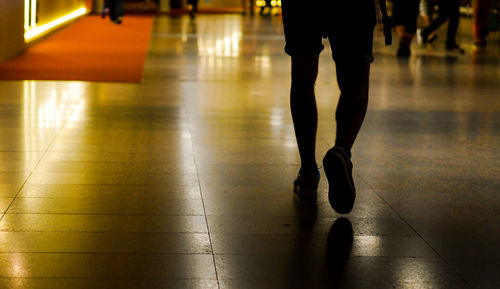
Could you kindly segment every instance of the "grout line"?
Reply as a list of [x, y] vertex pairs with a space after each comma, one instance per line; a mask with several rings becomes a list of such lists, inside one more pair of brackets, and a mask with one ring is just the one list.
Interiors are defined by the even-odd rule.
[[101, 277], [97, 276], [93, 277], [66, 277], [62, 276], [52, 277], [30, 277], [32, 276], [14, 277], [0, 276], [0, 280], [3, 279], [16, 279], [39, 280], [112, 280], [116, 281], [121, 280], [153, 280], [160, 281], [158, 280], [177, 281], [203, 280], [216, 280], [211, 278], [172, 278], [150, 277]]
[[199, 168], [196, 157], [195, 153], [195, 149], [193, 141], [193, 134], [191, 128], [189, 117], [189, 116], [186, 109], [185, 111], [186, 117], [186, 119], [188, 123], [188, 129], [191, 140], [191, 144], [192, 154], [193, 159], [196, 170], [196, 174], [200, 193], [201, 200], [207, 228], [207, 232], [209, 240], [210, 245], [210, 249], [214, 266], [215, 278], [217, 282], [217, 288], [221, 289], [220, 288], [220, 284], [218, 275], [217, 268], [214, 251], [213, 246], [212, 237], [210, 233], [209, 225], [206, 210], [205, 201], [203, 197], [203, 192], [202, 190], [200, 177]]
[[177, 252], [179, 253], [171, 252], [157, 252], [139, 251], [135, 252], [121, 251], [80, 251], [82, 252], [74, 251], [66, 251], [68, 252], [60, 251], [16, 251], [14, 252], [0, 252], [0, 256], [3, 255], [18, 254], [22, 254], [29, 255], [27, 254], [36, 255], [110, 255], [133, 256], [194, 256], [207, 256], [212, 254], [207, 253], [203, 253]]

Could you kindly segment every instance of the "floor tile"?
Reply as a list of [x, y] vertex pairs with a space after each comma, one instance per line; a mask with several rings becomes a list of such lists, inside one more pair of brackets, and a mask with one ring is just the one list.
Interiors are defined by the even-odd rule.
[[[292, 234], [234, 234], [212, 233], [211, 238], [215, 254], [221, 255], [292, 255], [303, 254], [325, 256], [327, 252], [328, 242], [329, 238], [336, 238], [333, 235], [329, 237], [324, 234], [304, 234], [298, 233]], [[423, 240], [418, 237], [408, 237], [376, 236], [354, 235], [351, 252], [352, 256], [377, 256], [400, 257], [416, 257], [437, 258], [438, 256]]]
[[[304, 233], [327, 234], [331, 229], [337, 218], [304, 218], [290, 217], [234, 216], [207, 216], [210, 232], [215, 233], [248, 234], [277, 234]], [[387, 235], [394, 236], [417, 236], [415, 232], [405, 223], [399, 219], [367, 218], [363, 219], [350, 219], [355, 235], [371, 235], [383, 236]]]
[[29, 175], [29, 172], [0, 172], [0, 184], [5, 184], [9, 185], [20, 186], [25, 182]]
[[194, 185], [198, 183], [197, 176], [193, 174], [136, 174], [128, 172], [124, 174], [119, 173], [115, 174], [111, 173], [107, 174], [99, 173], [58, 173], [38, 172], [34, 172], [30, 178], [29, 183], [34, 184], [117, 184], [140, 185], [152, 184], [171, 185], [175, 186], [182, 185]]
[[0, 184], [0, 198], [7, 198], [14, 197], [17, 193], [19, 189], [19, 186], [8, 184]]
[[19, 289], [63, 289], [67, 288], [82, 289], [91, 289], [95, 288], [110, 289], [118, 288], [129, 289], [151, 288], [152, 289], [170, 288], [189, 289], [213, 289], [218, 288], [216, 279], [151, 279], [153, 278], [137, 279], [124, 278], [122, 279], [104, 279], [100, 278], [96, 279], [84, 278], [80, 279], [72, 278], [33, 278], [0, 278], [0, 287]]
[[206, 255], [185, 254], [163, 255], [105, 254], [74, 254], [46, 253], [1, 253], [0, 258], [0, 276], [5, 277], [60, 278], [121, 278], [184, 279], [215, 279], [215, 273], [212, 255]]
[[[288, 216], [299, 216], [303, 215], [325, 217], [336, 217], [341, 215], [334, 212], [329, 202], [318, 202], [317, 207], [313, 207], [310, 213], [306, 213], [308, 208], [304, 208], [304, 206], [295, 200], [294, 197], [289, 195], [288, 198], [285, 197], [281, 199], [271, 200], [235, 200], [231, 199], [205, 200], [206, 215], [225, 216], [275, 216], [279, 217]], [[388, 205], [383, 203], [361, 202], [357, 202], [350, 215], [354, 218], [398, 218], [398, 216]]]
[[163, 199], [158, 200], [152, 199], [130, 199], [126, 198], [114, 199], [70, 199], [60, 198], [56, 199], [48, 198], [17, 198], [9, 209], [8, 213], [39, 214], [112, 214], [135, 215], [204, 215], [204, 212], [201, 200], [181, 200], [171, 199], [173, 200]]
[[162, 163], [140, 162], [78, 162], [62, 161], [64, 162], [46, 161], [42, 160], [40, 164], [37, 165], [36, 170], [41, 172], [62, 173], [101, 173], [105, 174], [109, 173], [120, 174], [131, 173], [138, 174], [149, 174], [153, 175], [158, 174], [171, 174], [175, 175], [182, 174], [196, 174], [196, 168], [193, 162], [192, 166], [188, 163]]
[[121, 184], [113, 185], [105, 185], [101, 184], [91, 185], [59, 184], [25, 184], [17, 197], [24, 198], [76, 198], [85, 199], [102, 198], [104, 199], [109, 198], [114, 199], [118, 198], [145, 199], [177, 199], [182, 200], [201, 199], [200, 189], [199, 186], [176, 186], [172, 185], [166, 186], [160, 184], [140, 185], [125, 185]]
[[0, 231], [48, 232], [114, 232], [133, 233], [142, 232], [146, 233], [161, 232], [207, 233], [207, 225], [204, 216], [165, 216], [143, 215], [85, 215], [71, 214], [67, 215], [63, 214], [6, 214], [0, 223]]
[[216, 255], [216, 262], [218, 270], [218, 275], [221, 280], [227, 279], [249, 281], [262, 281], [287, 282], [291, 288], [302, 288], [309, 285], [313, 288], [322, 288], [329, 286], [344, 288], [361, 288], [365, 286], [381, 288], [400, 287], [408, 288], [429, 287], [437, 287], [443, 284], [449, 288], [453, 285], [457, 288], [471, 288], [441, 260], [432, 258], [399, 258], [377, 257], [355, 257], [348, 260], [339, 268], [337, 264], [330, 264], [327, 257], [315, 256], [249, 256], [227, 255]]
[[95, 233], [73, 232], [0, 232], [0, 245], [3, 253], [49, 253], [53, 252], [64, 253], [111, 253], [116, 254], [120, 253], [149, 254], [211, 254], [210, 241], [207, 234], [181, 233], [115, 233], [103, 232]]

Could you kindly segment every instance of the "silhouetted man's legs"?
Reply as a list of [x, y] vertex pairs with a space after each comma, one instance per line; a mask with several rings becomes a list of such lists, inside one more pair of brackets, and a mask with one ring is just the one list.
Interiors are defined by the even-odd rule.
[[328, 195], [331, 206], [339, 213], [349, 213], [354, 205], [355, 191], [352, 175], [352, 167], [350, 150], [356, 138], [366, 113], [368, 98], [369, 66], [373, 59], [373, 31], [375, 24], [375, 5], [373, 0], [344, 1], [333, 1], [321, 2], [321, 7], [312, 9], [298, 0], [282, 0], [283, 21], [286, 41], [285, 52], [291, 56], [292, 62], [291, 110], [301, 161], [301, 168], [294, 182], [294, 192], [301, 197], [316, 196], [320, 177], [315, 158], [315, 143], [318, 118], [314, 91], [314, 87], [318, 71], [318, 63], [319, 55], [323, 49], [322, 38], [328, 38], [332, 51], [332, 56], [336, 64], [338, 85], [341, 91], [340, 99], [336, 112], [337, 126], [335, 146], [328, 151], [322, 161], [329, 185]]
[[[292, 56], [292, 81], [290, 97], [292, 115], [301, 161], [302, 167], [309, 170], [317, 167], [315, 156], [315, 145], [317, 126], [317, 110], [315, 98], [314, 87], [318, 71], [318, 56]], [[337, 125], [335, 145], [340, 146], [350, 151], [361, 127], [366, 113], [368, 102], [369, 76], [370, 66], [370, 62], [360, 62], [356, 64], [351, 63], [345, 64], [338, 62], [336, 64], [337, 80], [341, 93], [335, 116]]]
[[[350, 61], [336, 60], [337, 81], [341, 92], [335, 115], [337, 123], [335, 146], [327, 154], [324, 161], [325, 171], [329, 178], [329, 182], [335, 185], [338, 191], [350, 193], [340, 193], [329, 192], [330, 201], [335, 210], [340, 213], [349, 213], [354, 203], [355, 195], [354, 183], [352, 179], [352, 165], [350, 161], [351, 155], [350, 151], [361, 127], [367, 110], [368, 98], [370, 62], [360, 60]], [[319, 177], [315, 155], [315, 146], [317, 127], [317, 110], [315, 98], [314, 87], [318, 71], [318, 55], [310, 56], [292, 56], [292, 81], [290, 97], [292, 115], [301, 161], [301, 170], [294, 184], [296, 193], [305, 190], [299, 186], [309, 188], [305, 191], [315, 191]]]

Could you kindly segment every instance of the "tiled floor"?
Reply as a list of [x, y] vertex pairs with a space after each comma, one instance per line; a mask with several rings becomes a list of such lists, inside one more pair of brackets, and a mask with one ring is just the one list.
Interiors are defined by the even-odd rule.
[[[284, 54], [280, 18], [253, 18], [236, 15], [201, 15], [197, 19], [157, 17], [142, 84], [129, 84], [36, 81], [0, 83], [0, 288], [220, 288], [224, 289], [275, 288], [500, 288], [500, 72], [498, 43], [493, 40], [486, 56], [447, 55], [441, 50], [416, 49], [414, 58], [402, 63], [393, 56], [395, 48], [383, 48], [377, 38], [371, 84], [371, 100], [367, 118], [353, 152], [358, 198], [354, 211], [343, 218], [330, 208], [325, 194], [327, 183], [323, 177], [317, 207], [301, 203], [293, 198], [292, 183], [299, 166], [288, 102], [289, 84], [289, 58]], [[335, 128], [333, 112], [339, 97], [333, 67], [328, 50], [322, 54], [317, 89], [320, 119], [318, 141], [318, 161], [332, 144]]]

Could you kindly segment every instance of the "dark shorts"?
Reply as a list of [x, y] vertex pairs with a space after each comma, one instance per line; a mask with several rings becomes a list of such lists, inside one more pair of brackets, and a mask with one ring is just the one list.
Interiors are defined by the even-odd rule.
[[285, 52], [292, 56], [303, 56], [319, 54], [323, 50], [322, 37], [328, 37], [332, 50], [332, 56], [335, 61], [354, 61], [359, 60], [373, 62], [373, 33], [376, 22], [375, 0], [324, 0], [314, 1], [282, 0], [282, 7], [284, 30], [286, 43]]
[[392, 15], [395, 25], [397, 26], [401, 25], [405, 27], [406, 32], [410, 33], [415, 34], [417, 29], [417, 21], [419, 10], [420, 0], [393, 0], [393, 8]]

